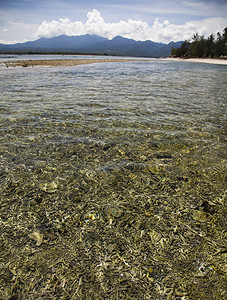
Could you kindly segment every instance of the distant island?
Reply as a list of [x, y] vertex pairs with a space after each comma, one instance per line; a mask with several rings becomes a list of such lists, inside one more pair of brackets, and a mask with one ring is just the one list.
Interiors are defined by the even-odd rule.
[[171, 49], [180, 47], [183, 41], [175, 42], [171, 42], [167, 44], [153, 42], [149, 40], [147, 41], [137, 41], [119, 36], [116, 37], [111, 40], [95, 35], [86, 34], [81, 36], [73, 36], [61, 35], [50, 38], [43, 38], [33, 41], [8, 45], [4, 44], [0, 44], [0, 54], [73, 54], [80, 55], [78, 54], [93, 55], [116, 56], [143, 57], [155, 58], [168, 57], [171, 53]]
[[174, 57], [191, 58], [218, 58], [227, 59], [227, 26], [224, 30], [222, 36], [218, 31], [216, 39], [214, 34], [211, 34], [207, 39], [203, 36], [199, 36], [198, 33], [194, 34], [192, 38], [192, 42], [188, 41], [187, 40], [182, 43], [180, 47], [175, 48], [174, 46], [171, 51], [171, 55]]

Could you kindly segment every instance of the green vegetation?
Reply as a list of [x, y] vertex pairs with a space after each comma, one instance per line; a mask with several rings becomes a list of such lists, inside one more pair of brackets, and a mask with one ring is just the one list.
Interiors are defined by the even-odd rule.
[[214, 34], [211, 34], [206, 40], [204, 36], [199, 36], [198, 33], [194, 34], [192, 38], [192, 42], [188, 41], [187, 40], [182, 43], [181, 47], [177, 48], [172, 48], [171, 52], [172, 56], [179, 57], [193, 57], [214, 58], [223, 58], [227, 56], [227, 26], [224, 30], [222, 36], [218, 31], [216, 39]]
[[[0, 54], [5, 55], [7, 54], [12, 55], [57, 55], [55, 56], [60, 55], [83, 55], [102, 56], [109, 56], [109, 54], [103, 53], [98, 54], [96, 53], [90, 53], [75, 51], [54, 51], [34, 50], [15, 50], [17, 49], [9, 50], [1, 50], [0, 48]], [[116, 55], [110, 55], [113, 56], [118, 56]]]

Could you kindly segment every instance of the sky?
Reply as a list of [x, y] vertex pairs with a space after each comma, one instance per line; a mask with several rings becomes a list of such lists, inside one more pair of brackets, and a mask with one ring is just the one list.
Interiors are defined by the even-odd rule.
[[71, 35], [95, 34], [106, 38], [111, 39], [119, 35], [124, 37], [142, 41], [149, 40], [156, 42], [167, 43], [171, 41], [178, 41], [189, 40], [196, 32], [200, 35], [208, 36], [212, 33], [222, 32], [227, 25], [227, 0], [108, 0], [19, 0], [0, 0], [0, 43], [8, 44], [12, 43], [30, 41], [43, 37], [48, 38], [62, 34]]

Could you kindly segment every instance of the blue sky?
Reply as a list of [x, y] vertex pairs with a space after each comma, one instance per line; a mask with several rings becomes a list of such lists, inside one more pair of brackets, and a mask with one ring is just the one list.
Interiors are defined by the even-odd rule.
[[117, 35], [119, 35], [137, 40], [149, 40], [167, 43], [171, 41], [190, 39], [195, 32], [206, 35], [211, 33], [222, 32], [227, 25], [227, 0], [131, 0], [65, 0], [0, 0], [0, 43], [6, 43], [23, 42], [29, 40], [34, 40], [41, 37], [50, 37], [62, 34], [74, 35], [91, 34], [96, 34], [110, 39]]

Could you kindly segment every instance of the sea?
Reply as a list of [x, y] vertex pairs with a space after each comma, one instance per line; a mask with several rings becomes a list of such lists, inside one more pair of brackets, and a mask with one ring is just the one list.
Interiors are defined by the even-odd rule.
[[0, 213], [1, 264], [0, 295], [5, 299], [225, 299], [224, 285], [226, 250], [225, 214], [226, 180], [226, 140], [227, 66], [211, 64], [167, 61], [160, 59], [137, 59], [133, 61], [99, 63], [66, 67], [4, 67], [1, 63], [14, 60], [39, 59], [59, 59], [104, 58], [96, 56], [0, 56]]

